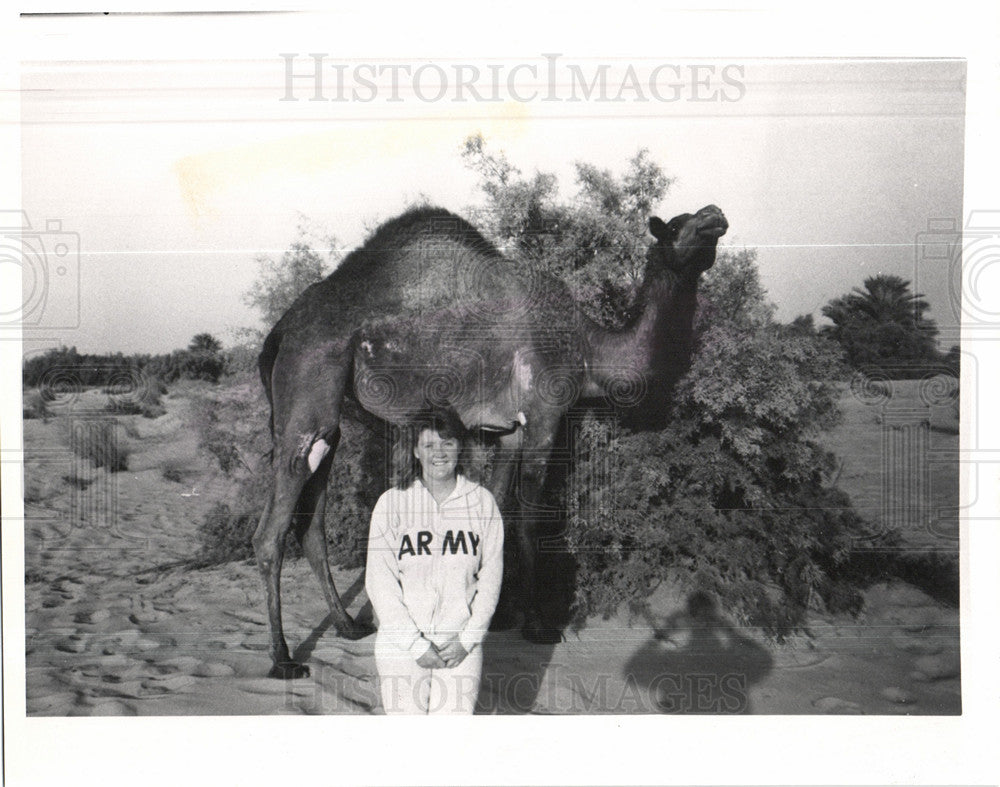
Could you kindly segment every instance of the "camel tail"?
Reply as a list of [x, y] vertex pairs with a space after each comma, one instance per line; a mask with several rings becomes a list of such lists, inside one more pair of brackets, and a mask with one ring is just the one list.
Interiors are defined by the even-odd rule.
[[261, 352], [258, 357], [258, 367], [261, 380], [269, 405], [269, 432], [273, 441], [274, 431], [274, 414], [271, 384], [273, 367], [280, 342], [280, 337], [277, 330], [272, 330], [266, 338]]

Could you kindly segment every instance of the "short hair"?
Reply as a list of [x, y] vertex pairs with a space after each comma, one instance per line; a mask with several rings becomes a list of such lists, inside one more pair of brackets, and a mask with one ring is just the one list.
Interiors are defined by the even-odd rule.
[[435, 432], [444, 439], [455, 439], [459, 441], [460, 449], [457, 472], [464, 472], [464, 449], [467, 438], [467, 431], [455, 412], [451, 410], [439, 408], [428, 408], [413, 415], [399, 428], [392, 455], [391, 484], [397, 488], [406, 489], [420, 476], [420, 464], [413, 453], [419, 436], [425, 429]]

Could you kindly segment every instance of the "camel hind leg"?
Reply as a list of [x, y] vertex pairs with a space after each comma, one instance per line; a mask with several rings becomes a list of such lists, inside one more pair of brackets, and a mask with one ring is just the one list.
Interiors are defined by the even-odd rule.
[[[271, 676], [288, 679], [309, 675], [308, 668], [292, 660], [284, 634], [281, 615], [280, 578], [286, 536], [291, 528], [304, 534], [316, 527], [322, 540], [322, 512], [316, 517], [316, 503], [321, 502], [333, 450], [337, 440], [340, 410], [346, 377], [346, 368], [326, 360], [322, 367], [312, 363], [303, 364], [294, 356], [286, 360], [279, 355], [270, 379], [275, 438], [273, 459], [274, 483], [272, 494], [252, 541], [265, 588], [270, 629]], [[319, 573], [317, 555], [320, 550], [316, 535], [309, 535], [303, 542], [306, 553], [317, 572], [339, 628], [352, 634], [354, 624], [339, 601], [326, 568]], [[322, 467], [322, 478], [314, 478]]]
[[270, 634], [270, 654], [273, 664], [268, 676], [289, 679], [307, 676], [309, 669], [292, 661], [282, 627], [280, 588], [280, 577], [284, 554], [285, 537], [290, 529], [299, 497], [306, 480], [305, 474], [292, 468], [280, 468], [276, 474], [275, 485], [252, 540], [254, 550], [265, 588]]
[[296, 533], [305, 555], [320, 584], [338, 635], [347, 639], [359, 639], [373, 632], [371, 627], [358, 623], [348, 614], [338, 593], [329, 567], [324, 519], [325, 515], [326, 489], [332, 462], [340, 437], [340, 429], [328, 437], [327, 448], [322, 449], [324, 454], [315, 471], [305, 485], [296, 516]]

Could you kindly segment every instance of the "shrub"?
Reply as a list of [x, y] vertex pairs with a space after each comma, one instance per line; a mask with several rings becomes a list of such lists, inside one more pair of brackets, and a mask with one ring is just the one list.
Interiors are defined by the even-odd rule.
[[161, 475], [164, 479], [173, 483], [183, 484], [188, 482], [193, 477], [198, 475], [198, 471], [192, 468], [189, 463], [177, 460], [167, 460], [162, 466], [161, 471]]
[[160, 378], [142, 375], [140, 384], [128, 391], [117, 391], [113, 389], [105, 389], [111, 395], [105, 411], [119, 415], [140, 415], [146, 418], [154, 419], [166, 414], [166, 408], [162, 402], [162, 396], [167, 393], [167, 386]]
[[73, 452], [82, 457], [91, 460], [96, 468], [105, 467], [110, 473], [127, 470], [129, 451], [128, 446], [119, 437], [117, 420], [110, 418], [75, 420], [65, 427], [69, 434], [69, 444]]
[[234, 512], [227, 504], [218, 503], [206, 513], [197, 530], [200, 547], [194, 561], [199, 565], [210, 565], [253, 558], [251, 540], [256, 524], [254, 518], [247, 512]]
[[193, 397], [190, 424], [198, 434], [200, 448], [208, 454], [225, 474], [238, 480], [246, 473], [253, 474], [258, 472], [257, 466], [259, 458], [265, 455], [270, 446], [268, 431], [268, 406], [257, 375], [246, 374], [236, 377], [230, 385], [199, 392]]
[[80, 490], [85, 490], [93, 483], [93, 479], [82, 477], [75, 473], [62, 475], [63, 481], [72, 486]]
[[51, 415], [46, 399], [41, 392], [34, 390], [25, 393], [23, 401], [23, 420], [40, 419], [47, 423], [48, 419]]
[[577, 562], [577, 584], [574, 611], [578, 623], [589, 614], [611, 614], [622, 602], [642, 600], [662, 581], [673, 578], [693, 590], [708, 591], [744, 625], [755, 625], [779, 640], [801, 627], [806, 609], [824, 607], [834, 611], [857, 611], [862, 604], [850, 558], [855, 539], [865, 533], [863, 522], [852, 512], [846, 496], [814, 480], [786, 485], [772, 483], [769, 490], [718, 436], [706, 435], [693, 441], [691, 422], [676, 423], [661, 432], [632, 434], [611, 423], [590, 418], [584, 421], [576, 441], [577, 457], [567, 485], [567, 543]]
[[895, 553], [892, 568], [892, 574], [920, 588], [934, 598], [945, 603], [957, 606], [960, 602], [959, 591], [960, 568], [957, 554], [928, 551], [901, 550]]
[[834, 324], [820, 329], [822, 333], [829, 335], [842, 346], [852, 367], [859, 369], [869, 367], [883, 370], [895, 378], [914, 379], [941, 365], [942, 356], [936, 348], [937, 326], [924, 315], [931, 309], [923, 294], [911, 292], [911, 282], [894, 275], [880, 274], [865, 279], [863, 285], [827, 303], [821, 311]]
[[[266, 500], [268, 485], [265, 456], [268, 443], [266, 405], [259, 383], [251, 375], [243, 375], [227, 386], [198, 391], [193, 397], [188, 424], [197, 432], [200, 449], [210, 456], [216, 465], [233, 483], [233, 491], [227, 502], [220, 502], [207, 513], [198, 529], [200, 548], [197, 560], [205, 565], [253, 557], [250, 541]], [[182, 476], [182, 469], [168, 467], [163, 472]]]
[[[364, 565], [371, 510], [386, 484], [385, 442], [355, 423], [345, 420], [342, 426], [345, 434], [332, 467], [327, 489], [325, 529], [330, 562], [349, 568]], [[269, 462], [261, 460], [251, 472], [242, 466], [233, 473], [238, 485], [230, 504], [219, 504], [206, 515], [199, 529], [201, 548], [199, 560], [209, 563], [243, 559], [252, 556], [250, 540], [261, 516], [272, 482]], [[294, 558], [302, 554], [294, 533], [290, 530], [286, 544], [286, 556]]]
[[[237, 376], [230, 385], [202, 392], [191, 411], [191, 424], [198, 432], [200, 446], [234, 483], [234, 492], [224, 511], [218, 508], [209, 513], [199, 531], [203, 555], [216, 559], [240, 559], [261, 515], [273, 482], [269, 457], [268, 406], [256, 374]], [[386, 440], [346, 417], [341, 425], [343, 435], [336, 453], [327, 487], [326, 534], [331, 562], [351, 567], [363, 565], [371, 510], [387, 483]], [[297, 543], [290, 533], [288, 545], [290, 557], [301, 554]]]
[[347, 568], [361, 566], [365, 561], [371, 512], [379, 496], [388, 486], [388, 435], [374, 433], [352, 420], [344, 419], [341, 424], [342, 436], [327, 485], [326, 532], [329, 554], [332, 561]]
[[578, 622], [591, 613], [609, 614], [623, 601], [641, 602], [658, 583], [669, 578], [711, 594], [743, 624], [758, 626], [778, 641], [802, 627], [808, 608], [858, 612], [865, 578], [887, 567], [878, 563], [879, 552], [870, 552], [867, 567], [856, 559], [855, 546], [871, 534], [844, 494], [828, 486], [836, 462], [817, 442], [823, 431], [839, 421], [836, 380], [844, 374], [837, 350], [824, 338], [787, 331], [772, 323], [766, 310], [736, 309], [736, 320], [717, 310], [713, 319], [704, 320], [690, 371], [677, 385], [663, 430], [632, 434], [610, 421], [586, 420], [575, 443], [579, 455], [566, 483], [567, 543], [578, 564], [574, 613]]
[[225, 357], [218, 352], [202, 349], [183, 351], [183, 355], [181, 363], [182, 369], [182, 376], [197, 380], [204, 380], [216, 383], [225, 370]]
[[248, 335], [244, 341], [227, 350], [224, 357], [225, 361], [224, 374], [229, 376], [250, 375], [257, 376], [257, 369], [258, 357], [264, 339], [264, 335]]

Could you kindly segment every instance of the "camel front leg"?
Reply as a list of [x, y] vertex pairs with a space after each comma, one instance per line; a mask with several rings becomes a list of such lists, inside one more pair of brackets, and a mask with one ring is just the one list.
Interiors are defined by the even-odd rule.
[[562, 634], [559, 629], [543, 624], [539, 608], [537, 569], [538, 543], [538, 511], [546, 478], [547, 467], [559, 425], [561, 413], [553, 411], [544, 411], [527, 420], [521, 454], [519, 481], [517, 485], [518, 513], [515, 521], [519, 551], [518, 571], [520, 600], [525, 616], [521, 634], [529, 641], [542, 644], [553, 644], [562, 641]]
[[520, 479], [520, 514], [516, 523], [520, 558], [519, 569], [519, 587], [525, 618], [522, 628], [522, 635], [529, 641], [542, 644], [553, 644], [562, 641], [562, 633], [557, 628], [544, 624], [540, 611], [537, 569], [537, 560], [539, 549], [537, 510], [544, 486], [549, 454], [545, 453], [544, 457], [536, 455], [522, 460]]
[[[504, 589], [491, 623], [491, 630], [500, 631], [511, 629], [521, 625], [524, 619], [523, 608], [521, 601], [521, 574], [516, 561], [510, 559], [517, 551], [518, 534], [520, 529], [516, 522], [521, 514], [511, 487], [520, 457], [522, 431], [518, 431], [501, 437], [487, 485], [501, 510], [505, 526], [505, 556]], [[516, 592], [511, 591], [511, 586], [516, 586]]]

